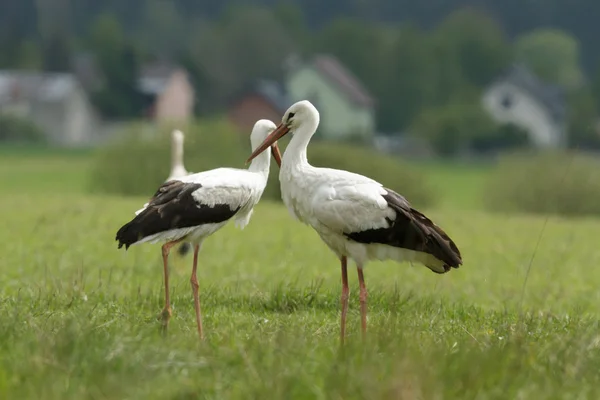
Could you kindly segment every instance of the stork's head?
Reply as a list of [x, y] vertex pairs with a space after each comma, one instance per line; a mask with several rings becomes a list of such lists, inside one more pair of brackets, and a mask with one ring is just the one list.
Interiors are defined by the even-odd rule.
[[[256, 122], [253, 128], [250, 136], [251, 144], [252, 149], [255, 150], [260, 144], [264, 142], [269, 135], [276, 129], [275, 123], [269, 120], [261, 119]], [[273, 157], [279, 166], [281, 166], [281, 154], [277, 143], [276, 141], [270, 144], [272, 152]]]
[[172, 139], [173, 143], [183, 143], [184, 139], [184, 135], [182, 131], [178, 130], [174, 130], [172, 133]]
[[[282, 137], [290, 131], [293, 135], [300, 126], [309, 121], [313, 121], [316, 119], [318, 125], [319, 112], [310, 101], [306, 100], [297, 102], [287, 109], [282, 119], [282, 123], [276, 128], [286, 131], [281, 134]], [[287, 128], [287, 131], [283, 128]]]
[[255, 149], [247, 161], [248, 163], [250, 161], [267, 148], [289, 132], [293, 134], [301, 128], [306, 126], [308, 129], [304, 132], [309, 132], [312, 136], [319, 122], [319, 111], [307, 100], [304, 100], [297, 102], [287, 109], [283, 116], [282, 121], [270, 135]]

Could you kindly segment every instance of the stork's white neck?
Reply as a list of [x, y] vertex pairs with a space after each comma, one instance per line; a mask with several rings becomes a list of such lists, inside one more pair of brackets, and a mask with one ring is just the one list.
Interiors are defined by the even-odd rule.
[[270, 166], [271, 148], [269, 147], [264, 151], [257, 156], [252, 160], [248, 170], [252, 172], [262, 173], [264, 175], [268, 175]]
[[310, 113], [307, 118], [305, 118], [293, 132], [293, 136], [288, 145], [282, 159], [282, 168], [288, 169], [293, 168], [309, 168], [310, 166], [307, 159], [307, 147], [319, 124], [319, 117], [318, 113]]
[[171, 169], [173, 171], [184, 168], [183, 163], [183, 141], [176, 138], [173, 138], [172, 142]]

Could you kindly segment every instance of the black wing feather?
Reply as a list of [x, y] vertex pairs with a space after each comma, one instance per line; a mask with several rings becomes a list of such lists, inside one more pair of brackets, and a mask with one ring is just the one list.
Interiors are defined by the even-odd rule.
[[413, 208], [404, 197], [389, 189], [384, 189], [389, 193], [383, 196], [387, 203], [397, 213], [394, 221], [388, 219], [389, 226], [385, 228], [371, 229], [358, 232], [345, 233], [348, 238], [360, 243], [380, 243], [395, 247], [427, 253], [432, 255], [444, 263], [444, 272], [448, 272], [452, 268], [458, 268], [462, 263], [462, 258], [459, 249], [451, 238], [438, 226], [423, 214]]
[[189, 183], [173, 180], [163, 184], [149, 201], [148, 206], [128, 223], [121, 227], [115, 236], [120, 249], [124, 244], [127, 250], [130, 245], [146, 237], [169, 230], [203, 225], [203, 224], [224, 222], [230, 219], [239, 211], [240, 206], [232, 210], [228, 204], [217, 204], [213, 206], [205, 205], [197, 202], [191, 194], [203, 186], [199, 183]]

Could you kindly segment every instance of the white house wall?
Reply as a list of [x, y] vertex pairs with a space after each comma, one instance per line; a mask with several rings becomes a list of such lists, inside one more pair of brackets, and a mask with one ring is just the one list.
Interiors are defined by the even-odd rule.
[[319, 110], [321, 122], [319, 131], [325, 137], [332, 139], [341, 139], [345, 137], [357, 135], [370, 136], [374, 130], [374, 118], [372, 110], [355, 106], [351, 103], [326, 79], [314, 69], [305, 67], [295, 72], [288, 80], [288, 94], [293, 102], [306, 99], [314, 103]]
[[65, 119], [65, 131], [62, 140], [63, 144], [69, 146], [88, 145], [94, 143], [97, 139], [98, 133], [98, 123], [95, 112], [86, 95], [81, 88], [76, 87], [68, 97], [66, 104], [66, 111], [65, 115], [70, 117]]
[[[493, 119], [500, 123], [512, 123], [525, 129], [529, 132], [532, 143], [539, 147], [557, 147], [561, 146], [564, 136], [563, 127], [553, 121], [541, 104], [527, 93], [518, 87], [510, 84], [502, 83], [493, 86], [486, 91], [482, 100], [485, 109], [489, 112]], [[512, 105], [509, 109], [503, 108], [502, 101], [506, 93], [512, 97]]]

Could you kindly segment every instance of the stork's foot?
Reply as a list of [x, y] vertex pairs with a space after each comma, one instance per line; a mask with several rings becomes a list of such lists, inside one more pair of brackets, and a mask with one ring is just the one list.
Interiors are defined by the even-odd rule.
[[170, 307], [165, 307], [157, 318], [161, 320], [161, 334], [166, 335], [167, 333], [169, 322], [172, 315], [172, 311]]

